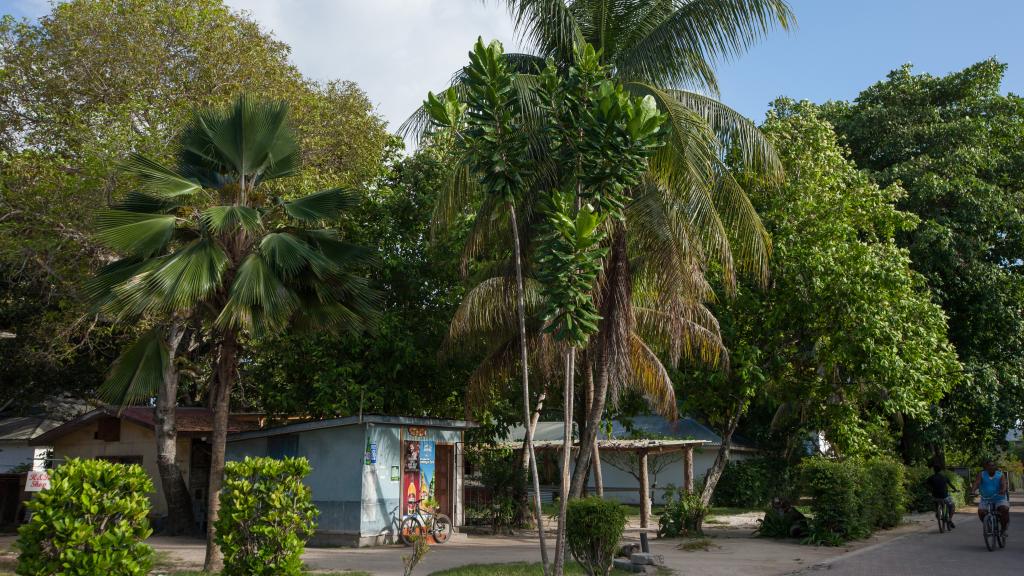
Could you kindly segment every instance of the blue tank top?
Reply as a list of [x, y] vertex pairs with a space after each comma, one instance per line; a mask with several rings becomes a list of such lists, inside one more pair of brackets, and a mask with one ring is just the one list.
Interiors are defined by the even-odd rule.
[[991, 498], [997, 496], [1001, 490], [1002, 470], [998, 470], [991, 478], [986, 471], [981, 471], [981, 481], [979, 487], [979, 491], [982, 497], [987, 498]]

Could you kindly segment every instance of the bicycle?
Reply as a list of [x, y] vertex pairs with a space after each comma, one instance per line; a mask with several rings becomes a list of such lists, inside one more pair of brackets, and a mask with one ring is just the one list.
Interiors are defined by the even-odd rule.
[[996, 547], [1000, 548], [1004, 548], [1006, 543], [1006, 535], [1002, 528], [997, 508], [993, 499], [982, 499], [987, 505], [987, 511], [983, 523], [983, 535], [987, 549], [992, 552]]
[[946, 498], [935, 498], [934, 500], [936, 508], [935, 510], [935, 514], [939, 527], [940, 534], [953, 529], [953, 524], [950, 512], [950, 507]]
[[399, 527], [399, 536], [405, 545], [412, 545], [418, 537], [428, 534], [432, 536], [437, 544], [445, 544], [449, 539], [453, 530], [452, 522], [447, 515], [425, 510], [420, 506], [423, 499], [415, 501], [416, 507], [413, 512], [403, 515]]

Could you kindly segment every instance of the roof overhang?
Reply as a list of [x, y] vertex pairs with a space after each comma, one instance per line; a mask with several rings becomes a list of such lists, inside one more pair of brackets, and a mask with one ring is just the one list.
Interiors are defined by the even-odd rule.
[[[705, 446], [710, 443], [705, 440], [666, 440], [644, 439], [629, 440], [623, 439], [598, 439], [597, 444], [600, 451], [616, 451], [655, 454], [681, 451]], [[540, 441], [532, 443], [535, 449], [544, 450], [562, 450], [564, 445], [562, 441]], [[502, 442], [501, 446], [517, 448], [521, 446], [522, 442]], [[573, 447], [574, 451], [579, 448], [578, 442], [574, 442]]]
[[475, 422], [460, 420], [452, 420], [428, 418], [383, 416], [377, 415], [364, 415], [303, 422], [251, 431], [233, 433], [228, 436], [228, 442], [238, 441], [324, 429], [353, 426], [372, 425], [411, 426], [463, 430], [474, 428], [478, 426]]

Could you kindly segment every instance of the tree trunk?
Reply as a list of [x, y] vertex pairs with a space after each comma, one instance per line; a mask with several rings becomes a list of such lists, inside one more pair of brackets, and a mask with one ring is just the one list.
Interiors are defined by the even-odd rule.
[[[598, 497], [603, 498], [604, 494], [603, 489], [603, 472], [601, 468], [601, 462], [598, 447], [598, 435], [595, 429], [594, 439], [589, 467], [594, 479], [595, 492]], [[584, 408], [586, 411], [584, 428], [589, 427], [595, 389], [593, 366], [588, 356], [584, 369], [585, 371], [585, 400]], [[589, 478], [584, 480], [584, 487]], [[581, 438], [585, 435], [581, 433]]]
[[222, 559], [221, 553], [215, 541], [216, 534], [215, 523], [219, 515], [219, 498], [223, 480], [226, 446], [230, 409], [230, 396], [236, 368], [238, 343], [235, 331], [228, 331], [223, 335], [218, 358], [216, 374], [217, 380], [212, 396], [212, 406], [214, 413], [213, 431], [211, 445], [211, 456], [207, 519], [207, 544], [204, 571], [215, 572], [219, 570]]
[[508, 201], [514, 246], [514, 259], [516, 279], [516, 293], [522, 377], [523, 410], [524, 420], [524, 454], [529, 464], [534, 496], [533, 509], [537, 526], [544, 574], [547, 574], [548, 559], [541, 504], [539, 475], [532, 437], [534, 425], [531, 419], [531, 405], [529, 387], [528, 349], [526, 335], [526, 320], [524, 286], [522, 273], [521, 250], [517, 215], [514, 202]]
[[601, 460], [596, 437], [592, 449], [592, 458], [591, 458], [593, 469], [596, 495], [600, 498], [604, 498], [603, 474]]
[[572, 433], [575, 360], [575, 348], [569, 348], [566, 354], [565, 369], [564, 412], [563, 421], [563, 445], [561, 479], [560, 503], [556, 541], [554, 575], [559, 576], [563, 575], [565, 559], [566, 523], [567, 507], [570, 494], [570, 476], [571, 454], [573, 442]]
[[598, 333], [597, 368], [596, 384], [585, 430], [581, 431], [580, 448], [571, 484], [571, 492], [575, 497], [581, 494], [587, 468], [595, 443], [597, 430], [603, 415], [610, 386], [612, 363], [619, 359], [612, 357], [623, 343], [615, 341], [632, 332], [632, 319], [630, 305], [630, 282], [625, 228], [620, 225], [614, 229], [612, 239], [612, 250], [608, 267], [608, 277], [604, 284], [605, 293], [602, 297], [601, 306], [602, 319]]
[[730, 451], [731, 439], [738, 425], [740, 414], [740, 410], [736, 409], [727, 422], [724, 430], [721, 430], [721, 444], [712, 467], [706, 473], [704, 485], [701, 495], [701, 501], [706, 506], [710, 505], [714, 491], [728, 461], [730, 456]]
[[169, 360], [157, 396], [155, 415], [155, 430], [157, 454], [157, 466], [168, 512], [163, 533], [173, 536], [192, 534], [196, 529], [191, 496], [181, 471], [176, 461], [177, 452], [176, 406], [178, 382], [178, 372], [175, 362], [177, 350], [184, 333], [181, 320], [175, 318], [168, 327], [167, 343], [169, 351]]

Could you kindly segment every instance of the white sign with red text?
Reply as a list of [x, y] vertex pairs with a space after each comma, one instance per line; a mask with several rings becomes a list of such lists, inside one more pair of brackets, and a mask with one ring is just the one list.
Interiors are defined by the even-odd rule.
[[36, 492], [50, 488], [50, 482], [49, 471], [44, 470], [40, 471], [33, 470], [28, 472], [26, 481], [25, 490], [27, 492]]

